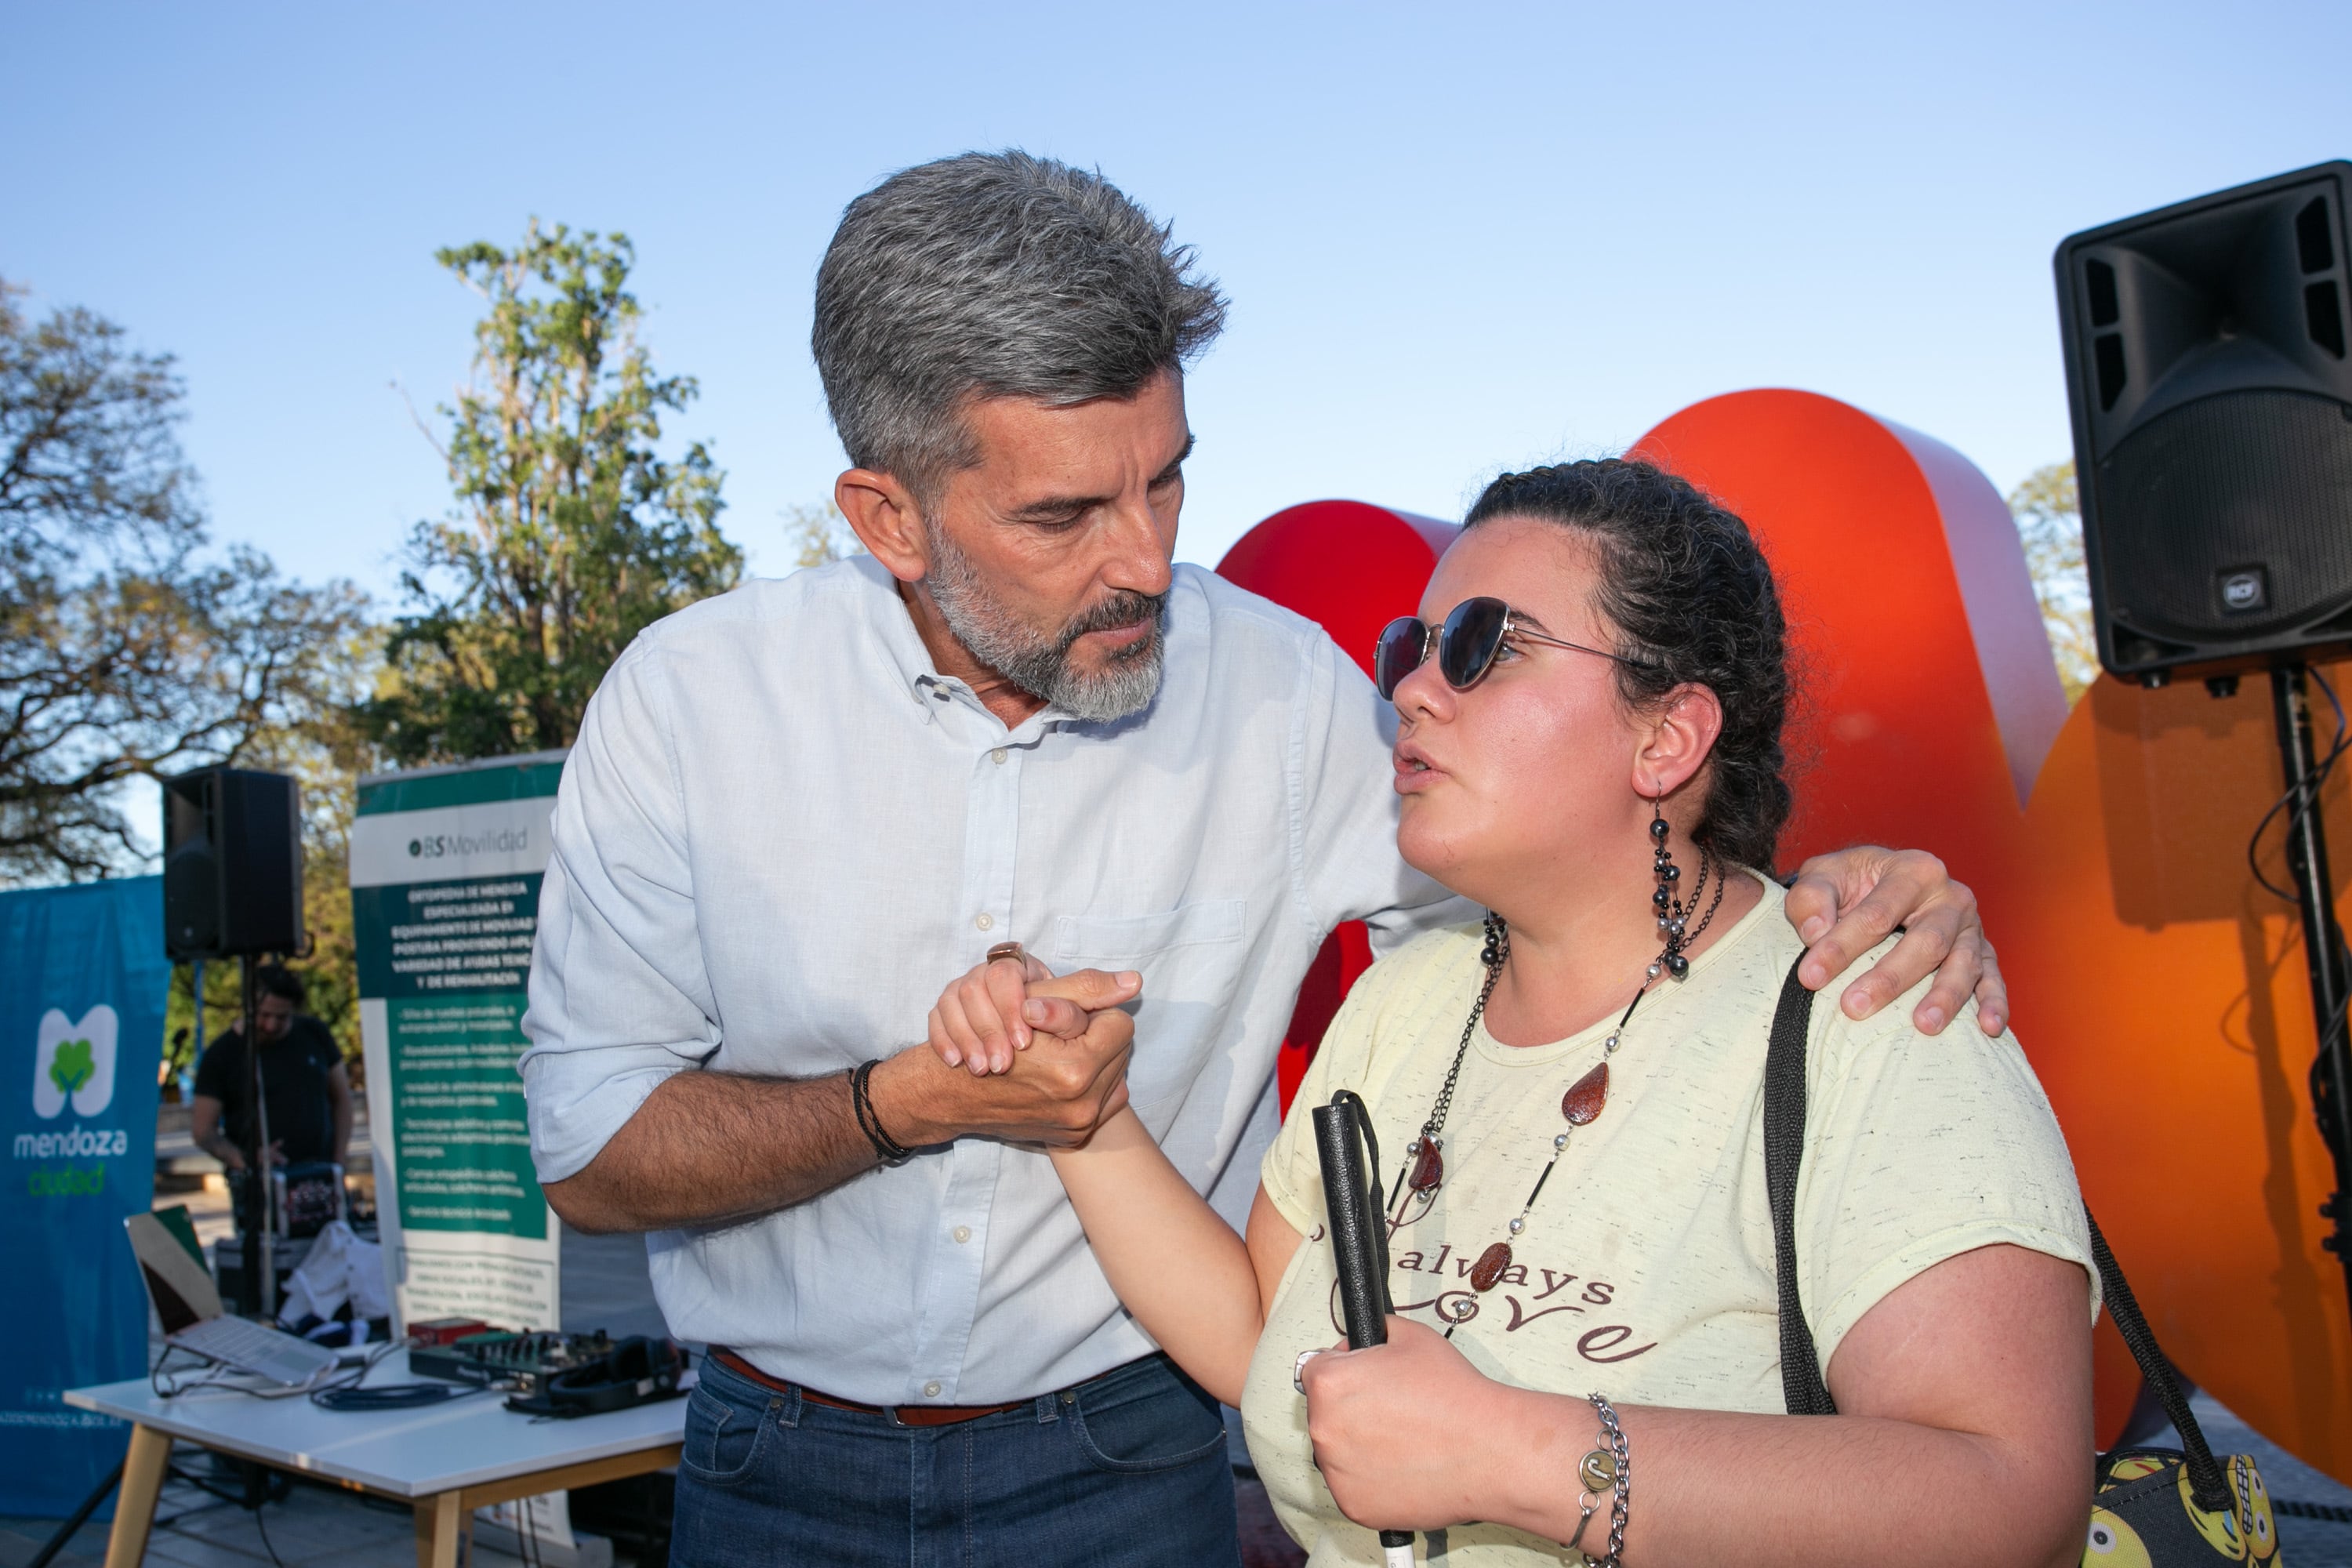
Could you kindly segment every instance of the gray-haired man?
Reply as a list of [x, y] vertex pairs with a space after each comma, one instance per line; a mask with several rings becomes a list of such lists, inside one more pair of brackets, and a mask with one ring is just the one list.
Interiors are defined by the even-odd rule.
[[[850, 205], [819, 275], [814, 349], [850, 460], [835, 495], [871, 555], [710, 600], [649, 629], [615, 665], [591, 707], [565, 773], [544, 890], [525, 1061], [534, 1157], [557, 1212], [583, 1230], [647, 1230], [655, 1289], [673, 1331], [716, 1346], [688, 1409], [675, 1545], [677, 1562], [1206, 1563], [1235, 1558], [1234, 1503], [1217, 1411], [1120, 1312], [1036, 1143], [1076, 1142], [1129, 1098], [1179, 1167], [1237, 1218], [1276, 1118], [1270, 1070], [1297, 986], [1326, 932], [1364, 918], [1383, 944], [1461, 911], [1395, 856], [1386, 718], [1368, 681], [1315, 626], [1171, 559], [1190, 447], [1181, 367], [1220, 330], [1223, 303], [1158, 225], [1097, 176], [1014, 153], [953, 158], [899, 174]], [[1883, 1001], [1951, 952], [1931, 1005], [1948, 1017], [1982, 974], [1988, 1028], [2003, 1010], [1968, 899], [1930, 858], [1848, 852], [1800, 888], [1790, 915], [1811, 924], [1887, 873], [1821, 946], [1826, 977], [1905, 917], [1915, 933], [1870, 983]], [[1140, 1005], [1095, 1013], [1072, 1046], [1023, 1052], [1022, 964], [955, 980], [1010, 940], [1054, 967], [1140, 972]], [[952, 1068], [919, 1042], [932, 1026], [997, 1072]]]

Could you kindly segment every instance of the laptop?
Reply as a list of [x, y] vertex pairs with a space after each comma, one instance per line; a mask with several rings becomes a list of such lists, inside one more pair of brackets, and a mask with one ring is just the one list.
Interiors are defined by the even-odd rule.
[[304, 1384], [338, 1364], [338, 1352], [297, 1336], [225, 1314], [216, 1287], [204, 1263], [202, 1248], [184, 1205], [149, 1213], [132, 1215], [124, 1223], [168, 1344], [290, 1388]]

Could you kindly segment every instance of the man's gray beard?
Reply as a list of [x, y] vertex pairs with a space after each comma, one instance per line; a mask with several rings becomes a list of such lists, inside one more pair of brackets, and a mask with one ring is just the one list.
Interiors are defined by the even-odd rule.
[[[1165, 597], [1122, 591], [1075, 619], [1055, 637], [1044, 637], [1026, 627], [992, 595], [977, 568], [938, 528], [926, 521], [930, 559], [926, 584], [948, 626], [968, 651], [1021, 689], [1085, 721], [1108, 721], [1138, 712], [1153, 700], [1161, 676]], [[1078, 638], [1091, 632], [1129, 626], [1148, 617], [1153, 625], [1148, 639], [1117, 655], [1102, 671], [1088, 673], [1070, 667], [1069, 653]]]

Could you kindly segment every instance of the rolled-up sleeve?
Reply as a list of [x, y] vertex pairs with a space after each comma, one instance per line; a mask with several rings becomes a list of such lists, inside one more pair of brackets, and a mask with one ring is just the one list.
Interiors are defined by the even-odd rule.
[[709, 1058], [720, 1039], [698, 934], [676, 750], [664, 715], [675, 710], [665, 689], [667, 671], [657, 640], [643, 637], [616, 662], [590, 704], [565, 767], [554, 813], [551, 857], [542, 884], [524, 1029], [531, 1044], [521, 1058], [532, 1156], [541, 1183], [565, 1180], [586, 1166], [665, 1078]]

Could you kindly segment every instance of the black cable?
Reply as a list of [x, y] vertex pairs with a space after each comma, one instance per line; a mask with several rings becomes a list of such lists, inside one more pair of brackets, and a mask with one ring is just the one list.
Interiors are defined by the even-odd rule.
[[[2328, 750], [2312, 768], [2307, 791], [2290, 786], [2258, 822], [2246, 848], [2247, 864], [2257, 882], [2274, 896], [2301, 909], [2300, 895], [2272, 883], [2260, 866], [2258, 853], [2263, 835], [2282, 812], [2288, 812], [2286, 832], [2290, 842], [2306, 815], [2321, 809], [2321, 794], [2337, 763], [2352, 746], [2352, 727], [2341, 700], [2324, 672], [2314, 667], [2306, 671], [2328, 700], [2336, 722], [2336, 734]], [[2352, 1011], [2352, 989], [2348, 988], [2316, 1030], [2317, 1049], [2306, 1077], [2306, 1088], [2324, 1132], [2336, 1125], [2338, 1097], [2349, 1087], [2336, 1082], [2330, 1048]], [[2320, 943], [2339, 976], [2352, 977], [2352, 950], [2324, 915]], [[2333, 1136], [2326, 1138], [2337, 1165], [2339, 1182], [2345, 1180], [2352, 1150], [2336, 1150]], [[2348, 1201], [2340, 1192], [2322, 1212], [2332, 1214], [2334, 1205]], [[2334, 890], [2323, 888], [2321, 898], [2332, 898]], [[2338, 1235], [2346, 1229], [2339, 1220]]]
[[279, 1568], [285, 1568], [285, 1564], [276, 1552], [269, 1540], [262, 1516], [268, 1500], [265, 1488], [263, 1500], [253, 1507], [252, 1513], [263, 1545], [273, 1564]]
[[2258, 862], [2258, 850], [2263, 836], [2282, 811], [2291, 811], [2287, 829], [2290, 837], [2305, 813], [2317, 807], [2320, 793], [2336, 763], [2352, 744], [2352, 727], [2347, 726], [2346, 711], [2332, 685], [2315, 667], [2307, 671], [2329, 700], [2336, 719], [2336, 732], [2329, 751], [2313, 766], [2307, 803], [2301, 798], [2301, 793], [2291, 785], [2260, 819], [2249, 840], [2246, 854], [2249, 868], [2260, 886], [2285, 902], [2299, 905], [2299, 894], [2271, 882]]
[[486, 1391], [487, 1385], [464, 1386], [445, 1383], [414, 1382], [370, 1388], [345, 1384], [311, 1392], [310, 1402], [320, 1408], [342, 1412], [364, 1412], [416, 1408]]

